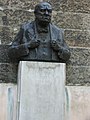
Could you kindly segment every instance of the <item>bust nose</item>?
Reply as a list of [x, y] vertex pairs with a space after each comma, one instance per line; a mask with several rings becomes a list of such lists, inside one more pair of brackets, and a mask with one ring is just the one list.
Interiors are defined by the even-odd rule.
[[45, 13], [47, 16], [49, 14], [47, 10], [46, 9]]

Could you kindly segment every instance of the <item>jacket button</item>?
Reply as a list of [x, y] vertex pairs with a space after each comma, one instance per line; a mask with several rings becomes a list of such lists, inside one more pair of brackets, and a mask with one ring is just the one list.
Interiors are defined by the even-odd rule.
[[46, 54], [44, 51], [43, 53], [44, 57]]

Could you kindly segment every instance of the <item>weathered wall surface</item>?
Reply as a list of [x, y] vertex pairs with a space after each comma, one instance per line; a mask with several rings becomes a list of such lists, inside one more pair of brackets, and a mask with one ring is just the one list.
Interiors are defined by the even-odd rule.
[[16, 114], [17, 110], [16, 112], [17, 108], [17, 101], [16, 103], [17, 99], [17, 87], [14, 83], [14, 85], [9, 83], [10, 84], [4, 84], [6, 83], [2, 84], [4, 83], [0, 84], [0, 109], [1, 107], [0, 112], [0, 120], [16, 120]]
[[[67, 89], [68, 89], [67, 98], [65, 106], [66, 110], [65, 118], [67, 118], [64, 120], [90, 120], [90, 98], [89, 100], [90, 96], [90, 87], [82, 86], [68, 86]], [[16, 115], [17, 105], [16, 100], [17, 102], [17, 85], [13, 84], [15, 85], [9, 83], [9, 84], [2, 83], [1, 85], [0, 83], [0, 109], [1, 107], [0, 116], [0, 120], [16, 120]]]
[[[47, 0], [52, 3], [53, 9], [53, 16], [52, 21], [58, 26], [64, 29], [65, 31], [65, 40], [67, 43], [71, 48], [71, 57], [68, 63], [67, 64], [67, 82], [66, 80], [67, 85], [90, 85], [90, 1], [88, 0]], [[18, 31], [21, 24], [27, 21], [30, 21], [34, 19], [34, 13], [33, 15], [34, 6], [39, 2], [44, 0], [35, 0], [37, 1], [29, 0], [0, 0], [0, 82], [15, 82], [16, 80], [17, 74], [16, 76], [17, 70], [17, 64], [11, 64], [7, 55], [7, 52], [6, 52], [10, 43], [11, 43], [15, 36]]]
[[66, 109], [67, 107], [66, 112], [66, 117], [65, 115], [66, 119], [64, 120], [90, 120], [90, 98], [89, 100], [90, 94], [90, 87], [82, 86], [67, 86], [68, 92], [68, 98], [70, 99], [67, 99], [67, 104], [65, 105], [67, 105]]
[[[89, 120], [90, 118], [90, 98], [89, 100], [90, 94], [90, 88], [86, 87], [90, 85], [90, 0], [45, 0], [51, 2], [53, 7], [53, 15], [52, 22], [56, 24], [57, 26], [62, 27], [65, 31], [65, 40], [70, 47], [71, 49], [71, 57], [68, 63], [67, 64], [66, 74], [67, 74], [66, 80], [66, 84], [69, 85], [74, 85], [67, 87], [70, 93], [67, 97], [67, 103], [66, 120], [69, 118], [69, 120]], [[32, 21], [34, 18], [33, 9], [34, 11], [34, 6], [39, 2], [44, 0], [35, 0], [37, 1], [31, 0], [0, 0], [0, 84], [0, 105], [1, 107], [0, 120], [16, 120], [16, 111], [17, 105], [16, 107], [17, 93], [17, 88], [16, 84], [10, 84], [10, 82], [15, 83], [17, 82], [17, 71], [18, 63], [10, 63], [10, 61], [7, 54], [7, 50], [9, 46], [9, 45], [13, 40], [18, 31], [21, 24], [27, 21]], [[84, 85], [82, 86], [76, 86], [78, 85]], [[9, 84], [5, 84], [8, 83], [9, 81]]]

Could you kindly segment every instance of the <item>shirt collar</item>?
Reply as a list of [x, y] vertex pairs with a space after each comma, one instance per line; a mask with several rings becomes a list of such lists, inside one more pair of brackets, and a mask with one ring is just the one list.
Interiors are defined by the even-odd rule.
[[48, 33], [49, 30], [49, 26], [45, 27], [44, 28], [37, 24], [36, 23], [36, 28], [38, 33]]

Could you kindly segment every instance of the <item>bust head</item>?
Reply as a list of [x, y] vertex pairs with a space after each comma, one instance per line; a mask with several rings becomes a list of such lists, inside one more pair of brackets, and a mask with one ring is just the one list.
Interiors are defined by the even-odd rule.
[[38, 4], [35, 6], [35, 12], [34, 10], [35, 16], [35, 20], [39, 22], [40, 24], [44, 26], [44, 25], [48, 25], [51, 21], [52, 12], [52, 8], [51, 4], [50, 4], [47, 2], [42, 2]]

